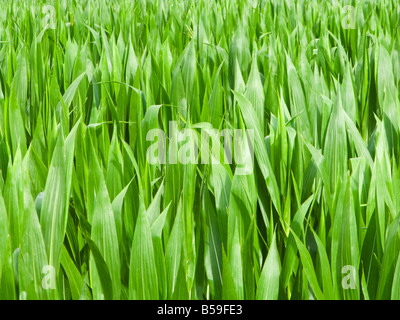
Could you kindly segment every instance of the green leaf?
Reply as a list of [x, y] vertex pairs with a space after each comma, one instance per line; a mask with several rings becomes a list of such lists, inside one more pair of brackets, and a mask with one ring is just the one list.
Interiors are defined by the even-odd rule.
[[65, 246], [63, 246], [62, 249], [61, 256], [60, 261], [61, 259], [61, 264], [66, 273], [69, 282], [69, 286], [71, 290], [72, 297], [75, 301], [76, 300], [80, 299], [81, 293], [83, 290], [85, 284], [84, 283], [83, 278], [76, 266], [74, 262], [72, 260]]
[[136, 224], [132, 246], [131, 254], [130, 267], [129, 294], [129, 298], [136, 300], [150, 299], [155, 300], [159, 298], [157, 272], [154, 253], [154, 250], [151, 233], [151, 228], [145, 208], [143, 198], [140, 196], [140, 203], [139, 212]]
[[318, 300], [324, 300], [325, 298], [323, 293], [320, 288], [315, 271], [311, 257], [306, 247], [293, 231], [292, 230], [292, 234], [294, 238], [299, 251], [301, 261], [306, 275], [310, 285], [315, 295]]
[[279, 295], [279, 282], [281, 269], [279, 255], [276, 244], [276, 234], [274, 233], [273, 239], [270, 247], [268, 253], [267, 257], [264, 263], [260, 277], [257, 284], [256, 299], [259, 300], [277, 300]]

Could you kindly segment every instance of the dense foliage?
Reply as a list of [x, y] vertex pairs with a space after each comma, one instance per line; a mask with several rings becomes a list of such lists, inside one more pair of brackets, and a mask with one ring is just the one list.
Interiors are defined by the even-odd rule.
[[[398, 225], [400, 217], [400, 106], [399, 97], [400, 65], [400, 6], [397, 0], [358, 1], [288, 0], [230, 0], [78, 1], [0, 1], [0, 299], [400, 299], [400, 237]], [[179, 130], [191, 128], [199, 135], [202, 128], [254, 130], [254, 170], [248, 175], [238, 174], [237, 163], [149, 163], [145, 153], [153, 142], [145, 138], [151, 129], [162, 129], [171, 144], [169, 121], [176, 121]], [[222, 138], [218, 150], [224, 152]]]

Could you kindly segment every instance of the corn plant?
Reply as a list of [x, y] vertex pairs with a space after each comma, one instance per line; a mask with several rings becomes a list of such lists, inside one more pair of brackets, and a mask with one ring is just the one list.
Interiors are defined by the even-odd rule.
[[397, 0], [356, 1], [290, 0], [198, 0], [87, 0], [20, 1], [0, 0], [0, 299], [282, 299], [400, 299], [400, 94], [400, 6]]

